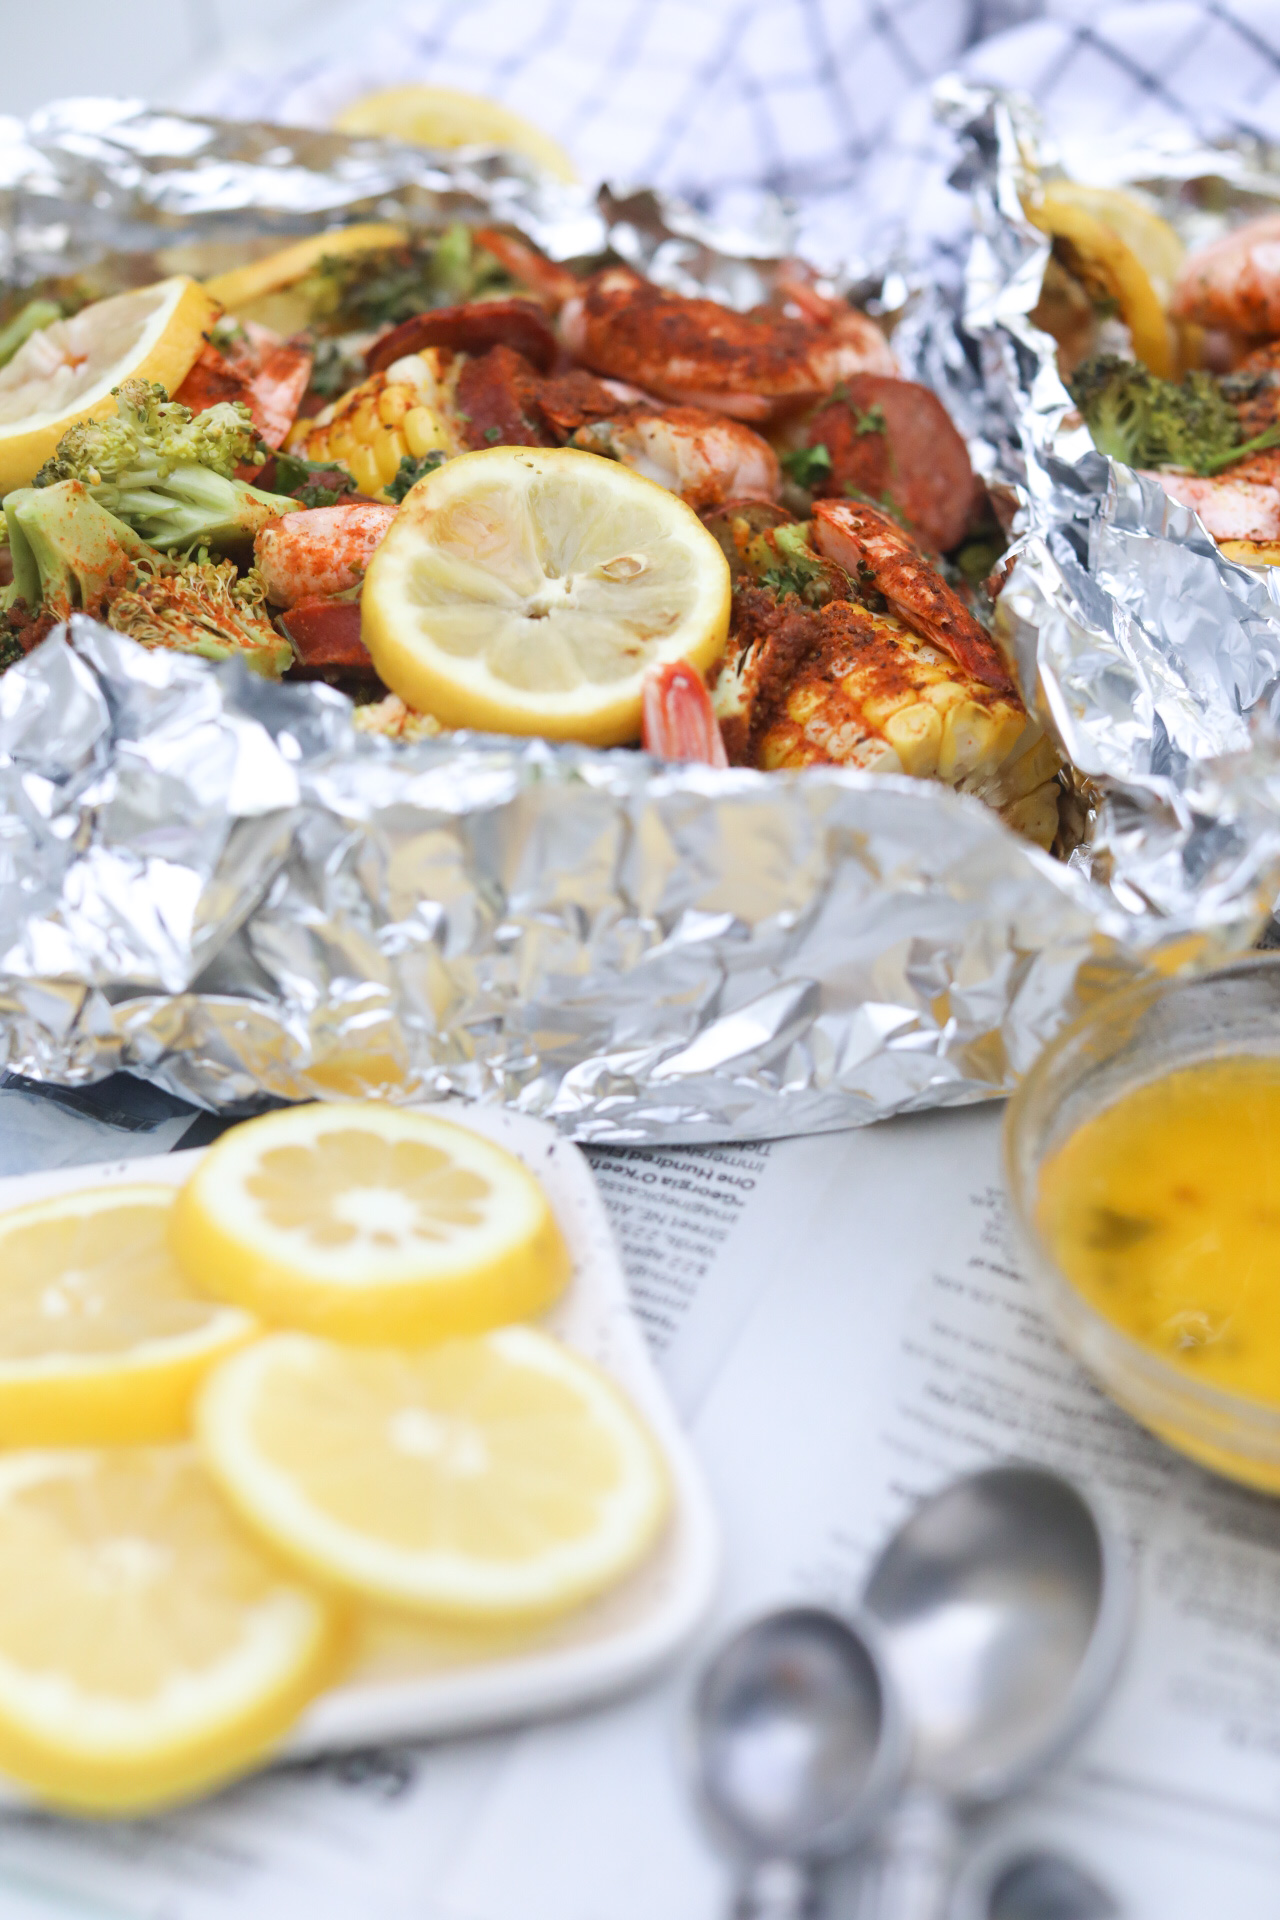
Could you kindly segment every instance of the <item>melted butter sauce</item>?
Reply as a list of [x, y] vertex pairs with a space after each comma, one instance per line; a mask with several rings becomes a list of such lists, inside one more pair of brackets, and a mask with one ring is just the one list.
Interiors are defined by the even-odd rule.
[[1138, 1088], [1080, 1127], [1042, 1167], [1037, 1205], [1038, 1225], [1061, 1270], [1099, 1313], [1143, 1345], [1210, 1385], [1280, 1406], [1280, 1059], [1244, 1055], [1195, 1065]]

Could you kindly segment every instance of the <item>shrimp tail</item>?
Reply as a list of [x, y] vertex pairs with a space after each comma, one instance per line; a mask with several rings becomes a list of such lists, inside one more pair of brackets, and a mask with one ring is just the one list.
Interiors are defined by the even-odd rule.
[[670, 761], [695, 762], [720, 768], [729, 766], [724, 744], [706, 685], [695, 669], [683, 660], [649, 667], [642, 681], [643, 747], [654, 756]]

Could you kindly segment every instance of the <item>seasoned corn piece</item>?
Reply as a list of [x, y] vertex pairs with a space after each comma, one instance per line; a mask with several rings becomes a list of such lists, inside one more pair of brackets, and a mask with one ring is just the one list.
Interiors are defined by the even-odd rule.
[[929, 777], [938, 769], [943, 730], [942, 720], [934, 707], [924, 702], [917, 702], [893, 713], [883, 725], [884, 736], [896, 751], [906, 773], [919, 777]]
[[395, 478], [401, 458], [406, 454], [406, 444], [401, 434], [393, 431], [387, 431], [375, 441], [372, 448], [374, 459], [383, 485], [387, 486]]
[[413, 408], [405, 417], [402, 430], [410, 453], [414, 458], [419, 458], [434, 450], [448, 451], [448, 440], [441, 423], [435, 413], [429, 407], [421, 406]]

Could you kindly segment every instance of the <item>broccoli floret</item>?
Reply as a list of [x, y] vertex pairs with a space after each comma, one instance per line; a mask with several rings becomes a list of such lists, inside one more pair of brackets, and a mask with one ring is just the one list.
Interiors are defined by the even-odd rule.
[[211, 563], [205, 550], [192, 560], [177, 560], [148, 545], [133, 529], [98, 503], [83, 482], [69, 479], [43, 488], [17, 489], [5, 498], [4, 511], [13, 563], [13, 580], [0, 599], [0, 610], [11, 618], [0, 627], [0, 666], [9, 664], [7, 640], [24, 631], [29, 645], [52, 624], [76, 610], [106, 617], [110, 625], [147, 646], [163, 646], [220, 661], [241, 654], [258, 673], [276, 679], [293, 661], [291, 644], [277, 633], [265, 612], [265, 586], [255, 569], [239, 581], [233, 561]]
[[1135, 468], [1184, 470], [1203, 475], [1213, 475], [1253, 452], [1280, 444], [1280, 427], [1273, 426], [1250, 440], [1242, 440], [1239, 417], [1212, 374], [1190, 372], [1180, 384], [1162, 380], [1141, 364], [1102, 354], [1082, 364], [1071, 383], [1071, 394], [1084, 417], [1098, 450]]
[[256, 435], [248, 410], [240, 403], [221, 402], [197, 415], [168, 397], [162, 386], [131, 379], [112, 391], [118, 411], [116, 419], [75, 421], [59, 443], [54, 456], [36, 475], [34, 485], [41, 489], [71, 480], [84, 484], [96, 502], [162, 551], [187, 552], [202, 546], [220, 550], [246, 548], [268, 520], [298, 505], [233, 478], [235, 467], [254, 457]]
[[130, 580], [138, 563], [157, 562], [162, 558], [126, 524], [99, 505], [80, 481], [65, 481], [44, 489], [26, 488], [10, 492], [3, 503], [13, 567], [12, 585], [5, 590], [6, 607], [21, 601], [32, 615], [46, 613], [59, 620], [75, 609], [98, 614], [110, 593]]
[[277, 679], [294, 662], [291, 644], [276, 631], [265, 611], [265, 586], [254, 568], [241, 580], [232, 561], [213, 563], [204, 558], [181, 565], [139, 566], [133, 584], [113, 597], [107, 616], [110, 625], [146, 647], [162, 647], [218, 661], [239, 657], [264, 678]]

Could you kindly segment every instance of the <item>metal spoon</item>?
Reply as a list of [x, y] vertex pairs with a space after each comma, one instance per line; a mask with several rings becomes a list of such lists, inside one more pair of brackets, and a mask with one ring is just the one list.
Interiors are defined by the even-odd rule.
[[902, 1784], [907, 1759], [903, 1721], [870, 1640], [849, 1623], [821, 1609], [797, 1607], [768, 1615], [743, 1629], [714, 1658], [701, 1678], [694, 1701], [695, 1762], [701, 1801], [720, 1837], [745, 1864], [732, 1912], [735, 1920], [800, 1920], [814, 1912], [814, 1867], [847, 1852], [872, 1828]]
[[872, 1570], [863, 1598], [914, 1737], [910, 1782], [888, 1838], [875, 1906], [880, 1920], [941, 1920], [950, 1888], [960, 1809], [996, 1801], [1026, 1786], [1080, 1734], [1108, 1692], [1125, 1644], [1131, 1612], [1131, 1583], [1125, 1554], [1085, 1495], [1048, 1469], [1012, 1464], [975, 1473], [923, 1503], [885, 1548]]

